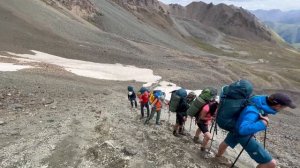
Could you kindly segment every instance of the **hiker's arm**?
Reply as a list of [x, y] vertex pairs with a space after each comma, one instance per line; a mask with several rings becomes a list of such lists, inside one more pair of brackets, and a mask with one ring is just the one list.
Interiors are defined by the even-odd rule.
[[238, 128], [238, 131], [240, 135], [252, 135], [258, 132], [266, 129], [266, 127], [265, 123], [261, 120], [259, 118], [259, 114], [255, 112], [248, 112], [243, 118], [241, 123]]

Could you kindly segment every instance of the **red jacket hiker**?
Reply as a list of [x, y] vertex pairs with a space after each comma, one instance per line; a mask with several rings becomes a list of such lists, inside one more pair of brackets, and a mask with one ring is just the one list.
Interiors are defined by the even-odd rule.
[[149, 94], [146, 90], [143, 94], [141, 94], [139, 98], [141, 103], [146, 104], [144, 103], [148, 103], [149, 99]]

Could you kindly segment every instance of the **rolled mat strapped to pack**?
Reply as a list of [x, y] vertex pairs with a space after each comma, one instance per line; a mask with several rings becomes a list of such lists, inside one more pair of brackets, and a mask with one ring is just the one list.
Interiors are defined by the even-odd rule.
[[174, 91], [171, 96], [169, 107], [169, 111], [174, 112], [176, 112], [178, 106], [181, 98], [182, 97], [178, 96]]
[[206, 103], [205, 99], [204, 101], [200, 96], [196, 98], [191, 104], [191, 105], [187, 111], [187, 114], [190, 116], [194, 117], [199, 111]]

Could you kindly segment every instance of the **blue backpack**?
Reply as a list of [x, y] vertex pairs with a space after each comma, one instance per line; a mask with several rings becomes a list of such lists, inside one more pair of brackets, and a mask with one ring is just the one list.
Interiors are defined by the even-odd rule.
[[161, 100], [164, 100], [165, 96], [165, 93], [160, 90], [154, 90], [153, 93], [154, 97]]
[[235, 130], [236, 122], [240, 114], [245, 107], [250, 103], [249, 99], [252, 94], [253, 90], [253, 86], [249, 81], [245, 80], [240, 80], [238, 81], [233, 83], [229, 85], [224, 86], [221, 91], [219, 108], [218, 108], [216, 121], [219, 127], [223, 129], [232, 132], [236, 131]]

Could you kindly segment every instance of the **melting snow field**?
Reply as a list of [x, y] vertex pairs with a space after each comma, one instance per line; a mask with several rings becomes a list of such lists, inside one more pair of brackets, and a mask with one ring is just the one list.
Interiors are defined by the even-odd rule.
[[89, 77], [99, 79], [110, 80], [125, 81], [134, 80], [138, 82], [144, 82], [150, 85], [156, 82], [162, 77], [154, 75], [152, 70], [148, 69], [140, 68], [134, 66], [130, 66], [119, 64], [104, 64], [78, 60], [64, 58], [57, 56], [37, 51], [32, 50], [36, 54], [18, 54], [7, 52], [11, 55], [13, 55], [31, 60], [60, 66], [71, 72], [80, 76]]
[[12, 63], [0, 63], [0, 71], [16, 71], [28, 68], [32, 68], [32, 66], [22, 65], [16, 65]]
[[[127, 81], [134, 80], [138, 82], [142, 82], [146, 83], [142, 86], [149, 87], [156, 82], [157, 86], [153, 90], [161, 90], [166, 93], [166, 100], [170, 100], [171, 92], [175, 90], [182, 88], [176, 84], [165, 81], [162, 81], [157, 84], [161, 77], [153, 74], [153, 70], [149, 69], [139, 68], [138, 67], [119, 64], [106, 64], [77, 60], [64, 58], [57, 56], [33, 50], [30, 50], [35, 54], [19, 54], [8, 52], [7, 53], [16, 57], [0, 56], [7, 58], [11, 58], [23, 63], [41, 62], [56, 65], [61, 67], [77, 75], [87, 77], [106, 80]], [[15, 71], [27, 68], [33, 68], [32, 66], [24, 65], [18, 65], [10, 63], [0, 63], [0, 71]], [[201, 90], [194, 90], [197, 96], [203, 91]], [[187, 90], [188, 94], [192, 90]]]

